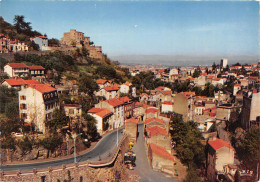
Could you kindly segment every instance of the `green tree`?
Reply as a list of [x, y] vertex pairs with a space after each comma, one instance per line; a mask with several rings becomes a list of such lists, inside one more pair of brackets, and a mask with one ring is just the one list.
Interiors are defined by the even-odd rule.
[[189, 168], [187, 171], [187, 173], [185, 177], [184, 182], [197, 182], [201, 181], [196, 171], [197, 170], [193, 168]]
[[30, 33], [32, 29], [30, 25], [31, 23], [29, 22], [25, 22], [24, 20], [24, 16], [16, 15], [15, 14], [14, 21], [14, 26], [17, 32], [18, 33], [22, 33], [26, 34]]
[[28, 151], [29, 153], [32, 149], [32, 143], [33, 143], [28, 137], [27, 135], [24, 139], [19, 141], [18, 144], [19, 148], [22, 150], [23, 154], [23, 155], [27, 153]]
[[40, 141], [40, 145], [41, 145], [48, 150], [48, 154], [50, 152], [54, 152], [56, 148], [58, 148], [63, 142], [61, 137], [56, 134], [52, 134], [54, 135], [51, 135], [45, 138]]
[[103, 77], [105, 77], [107, 79], [112, 79], [117, 78], [117, 74], [115, 69], [111, 66], [108, 66], [102, 65], [98, 67], [96, 71], [96, 73]]
[[79, 79], [79, 91], [82, 92], [86, 93], [90, 96], [92, 97], [94, 92], [95, 91], [99, 89], [99, 87], [95, 81], [89, 76], [88, 76], [85, 74], [84, 74], [80, 76]]
[[259, 149], [260, 143], [260, 129], [259, 127], [255, 127], [255, 128], [250, 129], [246, 134], [240, 145], [237, 150], [239, 157], [243, 162], [243, 163], [247, 169], [254, 170], [254, 172], [256, 172], [257, 164], [259, 164], [260, 154], [260, 147]]
[[193, 74], [192, 77], [195, 78], [199, 77], [200, 73], [200, 71], [196, 69]]
[[52, 119], [50, 125], [50, 126], [55, 128], [55, 130], [57, 129], [61, 129], [62, 127], [67, 125], [68, 121], [68, 120], [65, 114], [62, 110], [58, 109], [55, 109], [52, 114]]
[[88, 114], [85, 116], [85, 118], [87, 122], [87, 132], [88, 136], [90, 136], [92, 141], [95, 141], [97, 139], [98, 135], [96, 126], [97, 122], [95, 118]]
[[19, 118], [19, 111], [18, 100], [14, 100], [9, 103], [6, 103], [5, 113], [8, 118], [13, 119]]
[[9, 136], [8, 136], [4, 138], [5, 139], [1, 141], [1, 148], [6, 149], [11, 149], [15, 150], [15, 141], [13, 137]]

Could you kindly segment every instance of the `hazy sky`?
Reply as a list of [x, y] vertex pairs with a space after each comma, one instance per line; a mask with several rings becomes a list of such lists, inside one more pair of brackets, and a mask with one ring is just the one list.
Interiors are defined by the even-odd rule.
[[219, 54], [230, 54], [234, 55], [239, 54], [255, 55], [259, 54], [259, 3], [252, 1], [248, 2], [220, 1], [210, 2], [212, 1], [114, 1], [69, 1], [17, 0], [0, 0], [0, 15], [8, 22], [13, 23], [14, 15], [24, 15], [26, 21], [31, 22], [34, 29], [47, 34], [49, 38], [61, 38], [64, 32], [74, 29], [84, 32], [86, 36], [90, 36], [92, 41], [103, 47], [103, 52], [109, 56], [116, 55], [133, 54], [137, 55], [140, 54], [149, 55], [153, 54], [164, 55], [189, 54]]

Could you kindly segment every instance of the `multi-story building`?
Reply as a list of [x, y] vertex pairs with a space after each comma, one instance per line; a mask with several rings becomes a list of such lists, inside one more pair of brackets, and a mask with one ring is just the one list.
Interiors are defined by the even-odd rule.
[[17, 41], [19, 40], [13, 40], [15, 41], [10, 41], [9, 46], [8, 44], [8, 48], [9, 52], [17, 52], [21, 51], [25, 52], [29, 50], [28, 46], [23, 42]]
[[0, 53], [8, 53], [9, 52], [8, 48], [9, 42], [10, 44], [10, 39], [8, 39], [5, 35], [1, 34], [0, 35]]
[[83, 43], [85, 47], [86, 46], [89, 45], [90, 39], [89, 37], [84, 37], [84, 33], [82, 32], [81, 32], [74, 30], [71, 29], [70, 32], [68, 32], [64, 33], [63, 38], [62, 37], [60, 42], [62, 45], [73, 46], [78, 46], [78, 47], [82, 46]]
[[248, 129], [255, 125], [260, 125], [260, 92], [256, 90], [252, 90], [254, 91], [249, 91], [244, 93], [243, 97], [242, 116], [241, 122], [244, 129]]
[[225, 59], [221, 59], [220, 64], [221, 69], [222, 68], [226, 68], [228, 64], [228, 59], [224, 58]]
[[45, 74], [45, 68], [41, 66], [35, 65], [31, 66], [28, 66], [29, 70], [29, 74], [34, 77], [40, 76], [44, 76]]
[[10, 77], [24, 77], [28, 76], [29, 72], [29, 70], [28, 66], [23, 63], [9, 63], [4, 66], [4, 72]]
[[59, 100], [57, 90], [54, 88], [44, 84], [28, 84], [30, 85], [26, 85], [18, 92], [19, 96], [19, 109], [20, 119], [25, 122], [23, 123], [27, 123], [30, 125], [35, 126], [35, 129], [40, 132], [45, 133], [47, 129], [46, 124], [48, 127], [48, 122], [51, 120], [53, 111], [59, 108]]
[[133, 102], [131, 99], [126, 96], [125, 97], [121, 97], [118, 99], [124, 103], [124, 120], [131, 118], [133, 115], [133, 111], [134, 107]]
[[4, 79], [1, 84], [1, 85], [5, 86], [9, 88], [13, 88], [19, 90], [21, 90], [22, 86], [28, 85], [31, 84], [42, 84], [36, 80], [23, 80], [22, 78], [18, 78], [16, 79]]
[[49, 50], [48, 45], [48, 38], [45, 36], [38, 36], [30, 39], [32, 40], [30, 41], [34, 41], [34, 43], [38, 45], [40, 50], [43, 51]]
[[108, 100], [102, 101], [95, 105], [96, 108], [104, 108], [109, 110], [113, 112], [113, 114], [111, 122], [111, 126], [113, 129], [116, 128], [120, 127], [124, 125], [124, 103], [118, 99], [117, 98], [113, 98]]
[[216, 139], [214, 138], [213, 140], [208, 142], [209, 147], [207, 159], [207, 176], [209, 181], [216, 181], [218, 174], [223, 174], [224, 172], [224, 166], [230, 164], [234, 164], [234, 152], [235, 154], [233, 147], [224, 141], [220, 139]]
[[107, 109], [103, 108], [96, 108], [94, 107], [87, 112], [96, 119], [97, 123], [96, 122], [97, 131], [101, 134], [108, 129], [112, 129], [113, 127], [113, 122], [112, 120], [113, 112]]

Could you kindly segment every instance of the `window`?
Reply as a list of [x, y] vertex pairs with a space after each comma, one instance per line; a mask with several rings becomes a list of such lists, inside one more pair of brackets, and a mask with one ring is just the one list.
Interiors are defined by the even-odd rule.
[[69, 109], [69, 114], [74, 114], [74, 109]]
[[20, 109], [27, 109], [27, 108], [26, 104], [20, 104]]
[[26, 96], [22, 95], [21, 97], [20, 95], [20, 100], [26, 100]]
[[27, 119], [27, 114], [25, 113], [21, 113], [21, 119]]

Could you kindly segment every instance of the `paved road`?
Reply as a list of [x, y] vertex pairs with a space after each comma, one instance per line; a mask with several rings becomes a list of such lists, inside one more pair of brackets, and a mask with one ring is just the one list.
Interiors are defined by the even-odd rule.
[[[113, 156], [114, 152], [116, 151], [117, 141], [117, 131], [114, 131], [106, 136], [98, 142], [98, 144], [90, 151], [77, 157], [77, 161], [79, 162], [84, 161], [97, 161], [107, 159]], [[71, 158], [63, 159], [52, 161], [37, 163], [20, 164], [14, 165], [4, 165], [0, 166], [0, 170], [4, 171], [25, 170], [37, 168], [45, 168], [67, 164], [74, 163], [74, 159], [73, 157]], [[122, 131], [124, 129], [120, 129], [118, 133], [119, 142], [121, 140], [123, 136]]]
[[140, 176], [141, 177], [140, 182], [176, 182], [178, 181], [172, 178], [168, 177], [167, 177], [161, 173], [153, 170], [150, 167], [148, 163], [148, 159], [146, 154], [144, 141], [143, 130], [143, 124], [138, 126], [139, 136], [137, 140], [137, 143], [134, 145], [133, 150], [136, 154], [136, 166], [134, 169]]

